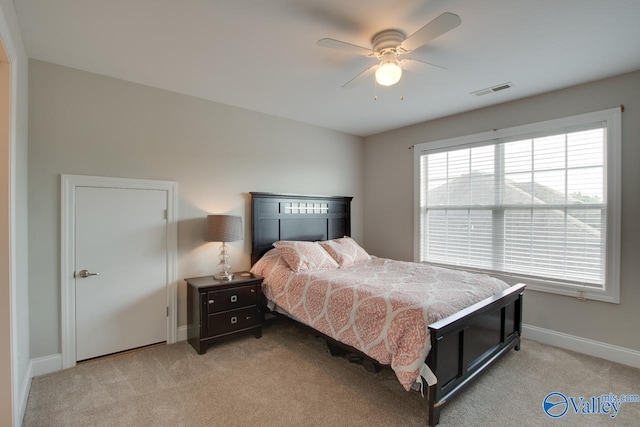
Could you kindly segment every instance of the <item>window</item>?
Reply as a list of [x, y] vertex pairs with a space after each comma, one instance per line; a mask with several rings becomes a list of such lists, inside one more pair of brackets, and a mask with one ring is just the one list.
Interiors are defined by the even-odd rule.
[[415, 146], [416, 206], [416, 260], [461, 268], [486, 271], [498, 276], [507, 276], [527, 283], [533, 289], [619, 303], [618, 267], [619, 263], [620, 185], [620, 109], [604, 111]]

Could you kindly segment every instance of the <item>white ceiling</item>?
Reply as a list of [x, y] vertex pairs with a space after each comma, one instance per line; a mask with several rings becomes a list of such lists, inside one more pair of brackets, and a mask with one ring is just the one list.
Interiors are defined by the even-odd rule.
[[[364, 136], [432, 119], [640, 69], [640, 0], [386, 0], [14, 0], [28, 55], [37, 59], [354, 134]], [[390, 88], [378, 88], [375, 102], [373, 78], [353, 89], [341, 89], [342, 85], [368, 66], [375, 64], [375, 60], [316, 46], [317, 40], [328, 37], [371, 48], [371, 36], [382, 29], [397, 28], [409, 35], [447, 10], [460, 16], [463, 24], [407, 56], [447, 67], [448, 71], [426, 66], [417, 73], [405, 72], [401, 83]], [[471, 92], [511, 81], [516, 87], [481, 97], [471, 96]]]

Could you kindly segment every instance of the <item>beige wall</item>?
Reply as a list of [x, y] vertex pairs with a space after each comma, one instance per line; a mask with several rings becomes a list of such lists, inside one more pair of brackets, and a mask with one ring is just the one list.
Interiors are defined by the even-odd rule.
[[[32, 357], [60, 353], [59, 228], [59, 175], [63, 173], [170, 180], [179, 182], [179, 278], [211, 273], [218, 246], [201, 241], [202, 222], [206, 213], [234, 213], [244, 216], [245, 242], [230, 244], [235, 268], [249, 267], [249, 191], [261, 191], [355, 195], [353, 234], [374, 255], [410, 260], [413, 256], [413, 153], [409, 145], [594, 111], [624, 104], [623, 125], [623, 161], [621, 305], [608, 304], [530, 291], [526, 294], [525, 323], [640, 351], [640, 335], [634, 330], [640, 319], [636, 306], [640, 298], [640, 265], [635, 261], [640, 253], [640, 227], [635, 218], [640, 207], [640, 169], [635, 166], [640, 156], [640, 72], [634, 73], [416, 125], [366, 138], [364, 146], [360, 138], [300, 123], [32, 60], [29, 75], [30, 92], [29, 205], [31, 275], [30, 280], [31, 338]], [[184, 282], [179, 283], [179, 325], [185, 325]]]
[[[230, 213], [243, 216], [245, 241], [229, 244], [234, 269], [250, 268], [250, 223], [248, 219], [250, 204], [248, 192], [255, 191], [354, 196], [353, 209], [353, 236], [360, 241], [363, 235], [363, 142], [361, 138], [305, 124], [38, 61], [31, 60], [29, 72], [29, 171], [30, 187], [29, 196], [31, 339], [32, 357], [60, 353], [60, 286], [59, 282], [60, 242], [60, 174], [72, 174], [167, 180], [179, 182], [178, 276], [182, 278], [213, 273], [220, 245], [203, 241], [204, 217], [210, 213]], [[179, 326], [186, 325], [185, 284], [179, 280]]]
[[638, 307], [640, 300], [640, 222], [638, 218], [640, 207], [640, 73], [636, 72], [612, 78], [424, 123], [365, 138], [365, 233], [366, 249], [375, 255], [413, 260], [413, 152], [407, 148], [415, 144], [476, 133], [611, 108], [624, 104], [625, 111], [622, 117], [622, 210], [621, 301], [620, 305], [591, 301], [581, 302], [574, 298], [532, 291], [525, 292], [524, 323], [640, 351], [640, 311]]
[[[2, 227], [9, 226], [7, 214], [11, 216], [14, 229], [2, 229], [2, 242], [0, 298], [2, 306], [0, 310], [0, 347], [2, 354], [0, 358], [0, 426], [19, 425], [22, 419], [22, 405], [26, 403], [26, 394], [20, 394], [28, 390], [30, 358], [29, 339], [28, 273], [27, 196], [27, 60], [12, 0], [0, 0], [0, 22], [2, 42], [12, 52], [11, 65], [3, 57], [0, 65], [2, 76], [0, 127], [2, 131], [2, 148], [0, 174], [2, 217]], [[14, 236], [14, 246], [10, 249], [8, 238], [10, 231]], [[17, 357], [12, 365], [9, 358], [11, 350]], [[13, 191], [13, 198], [9, 198], [9, 191]], [[14, 287], [9, 289], [11, 279]], [[11, 368], [13, 372], [13, 385], [11, 378]], [[10, 314], [15, 324], [11, 325]], [[13, 142], [8, 141], [12, 134]], [[13, 267], [9, 270], [9, 261]]]
[[11, 424], [12, 420], [12, 350], [11, 315], [12, 309], [11, 304], [10, 271], [10, 198], [9, 194], [10, 182], [10, 135], [9, 131], [10, 115], [10, 65], [3, 46], [0, 43], [0, 424], [4, 423]]

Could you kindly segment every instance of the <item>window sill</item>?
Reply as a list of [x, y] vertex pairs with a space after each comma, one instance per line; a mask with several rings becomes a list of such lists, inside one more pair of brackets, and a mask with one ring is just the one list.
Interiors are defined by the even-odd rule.
[[[527, 279], [523, 282], [527, 284], [527, 290], [530, 290], [555, 294], [567, 296], [576, 298], [580, 300], [591, 300], [617, 304], [620, 304], [619, 292], [608, 291], [600, 289], [596, 289], [584, 286], [563, 284], [553, 285], [536, 280]], [[497, 275], [495, 276], [504, 280], [504, 278]]]
[[609, 289], [600, 289], [584, 285], [574, 284], [548, 279], [539, 278], [523, 275], [506, 273], [490, 270], [486, 270], [462, 267], [458, 266], [425, 262], [424, 263], [440, 267], [484, 274], [500, 279], [511, 285], [518, 283], [525, 283], [527, 286], [527, 290], [542, 292], [572, 297], [581, 300], [591, 300], [616, 304], [620, 304], [619, 287], [609, 286]]
[[551, 279], [538, 278], [524, 275], [512, 274], [506, 274], [501, 272], [485, 271], [485, 273], [510, 283], [515, 281], [527, 284], [527, 290], [531, 290], [572, 297], [582, 300], [590, 300], [618, 304], [620, 303], [619, 290], [618, 286], [608, 286], [609, 289], [603, 289], [584, 285], [568, 283]]

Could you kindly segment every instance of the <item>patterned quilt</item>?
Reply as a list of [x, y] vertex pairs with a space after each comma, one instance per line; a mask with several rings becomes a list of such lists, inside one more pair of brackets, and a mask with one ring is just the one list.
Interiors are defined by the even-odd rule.
[[335, 339], [359, 350], [383, 364], [390, 365], [407, 391], [419, 377], [419, 373], [431, 346], [427, 325], [442, 319], [507, 288], [507, 283], [486, 275], [436, 267], [425, 264], [396, 261], [382, 258], [376, 258], [355, 264], [350, 267], [294, 273], [276, 249], [272, 249], [253, 266], [252, 272], [265, 278], [263, 288], [265, 296], [298, 320]]

